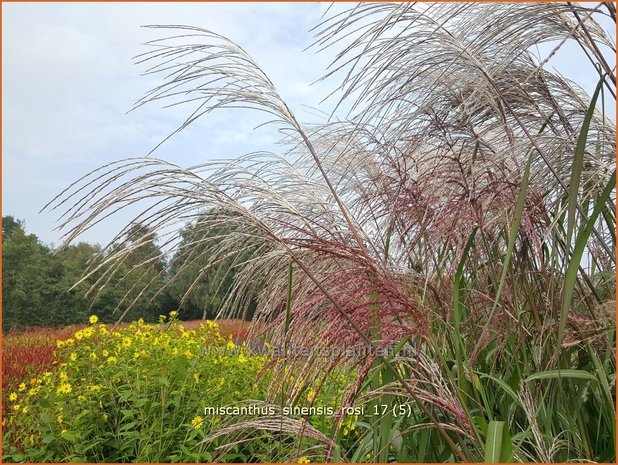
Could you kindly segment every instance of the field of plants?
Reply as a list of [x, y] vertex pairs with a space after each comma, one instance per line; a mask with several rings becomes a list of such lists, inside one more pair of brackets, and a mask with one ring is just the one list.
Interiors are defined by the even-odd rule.
[[[245, 343], [249, 325], [239, 320], [178, 322], [176, 312], [161, 317], [158, 324], [146, 324], [141, 320], [112, 330], [92, 315], [89, 325], [53, 330], [41, 329], [5, 334], [3, 356], [3, 461], [52, 462], [296, 462], [323, 461], [325, 451], [332, 449], [336, 459], [354, 462], [374, 461], [375, 442], [371, 433], [378, 418], [384, 439], [388, 437], [385, 456], [380, 461], [411, 461], [410, 450], [417, 447], [416, 453], [430, 454], [431, 430], [413, 428], [418, 413], [401, 401], [402, 393], [392, 387], [393, 377], [379, 366], [368, 371], [367, 390], [375, 382], [379, 391], [360, 401], [363, 407], [343, 409], [346, 389], [359, 376], [350, 362], [316, 380], [296, 364], [290, 364], [269, 343], [253, 349]], [[532, 388], [558, 379], [572, 394], [563, 393], [556, 402], [573, 401], [572, 407], [591, 409], [578, 412], [579, 420], [589, 422], [611, 401], [613, 394], [602, 375], [612, 357], [609, 345], [604, 360], [592, 360], [599, 371], [572, 370], [540, 372], [521, 380]], [[530, 408], [515, 390], [516, 383], [478, 371], [471, 374], [471, 382], [465, 387], [487, 405], [496, 405], [506, 417], [520, 409]], [[610, 442], [611, 415], [597, 418], [596, 441]], [[414, 358], [421, 376], [439, 368], [418, 353]], [[426, 398], [428, 402], [439, 402], [458, 415], [456, 400]], [[500, 453], [513, 454], [512, 444], [501, 443]], [[487, 436], [492, 426], [476, 418]], [[393, 359], [411, 358], [402, 350]], [[312, 355], [303, 354], [303, 364], [311, 363]], [[295, 393], [292, 399], [284, 395], [291, 387]], [[442, 449], [443, 459], [448, 459], [448, 449]], [[514, 458], [502, 455], [501, 461]]]
[[[274, 446], [274, 434], [249, 435], [232, 446], [222, 443], [222, 436], [239, 435], [238, 426], [229, 425], [229, 415], [219, 413], [209, 416], [205, 408], [236, 405], [239, 409], [250, 402], [257, 403], [252, 409], [266, 409], [263, 401], [271, 381], [272, 360], [267, 349], [260, 354], [248, 349], [242, 340], [246, 327], [246, 322], [226, 320], [220, 325], [209, 320], [184, 324], [176, 320], [177, 311], [154, 325], [139, 321], [112, 331], [93, 315], [88, 326], [53, 331], [39, 330], [7, 335], [3, 360], [6, 384], [3, 388], [3, 448], [5, 461], [51, 462], [213, 462], [269, 461], [272, 456], [288, 453], [288, 460], [310, 461], [307, 457], [296, 457], [286, 444], [297, 440], [292, 429], [287, 432], [288, 440]], [[331, 409], [340, 401], [344, 378], [330, 377], [319, 398], [310, 383], [303, 385], [297, 408], [307, 408], [315, 402], [327, 402]], [[236, 417], [248, 417], [246, 429], [251, 428], [251, 413], [241, 411]], [[278, 410], [271, 413], [273, 420], [283, 421]], [[315, 418], [314, 423], [325, 429], [324, 418]], [[324, 434], [311, 427], [306, 427], [315, 435], [325, 438]], [[355, 428], [348, 419], [345, 436]]]
[[[52, 368], [56, 359], [58, 341], [62, 341], [72, 338], [76, 331], [84, 329], [87, 325], [74, 325], [55, 329], [40, 327], [26, 330], [9, 332], [4, 334], [2, 360], [3, 374], [2, 388], [5, 393], [10, 390], [15, 390], [20, 383], [28, 381], [33, 376], [37, 376]], [[247, 335], [249, 323], [241, 320], [223, 320], [218, 323], [220, 334], [226, 338], [232, 337], [235, 342], [243, 342]], [[185, 329], [197, 329], [204, 321], [194, 320], [180, 322]], [[128, 327], [129, 323], [121, 323], [119, 327], [124, 328]]]
[[[337, 107], [350, 110], [318, 124], [303, 125], [266, 74], [241, 46], [214, 32], [191, 26], [151, 26], [161, 36], [136, 61], [162, 82], [135, 104], [141, 109], [154, 103], [187, 109], [189, 116], [172, 135], [215, 110], [258, 111], [282, 136], [280, 153], [257, 151], [235, 159], [186, 167], [149, 156], [120, 160], [92, 170], [52, 200], [46, 208], [61, 210], [59, 223], [68, 244], [99, 221], [130, 205], [144, 208], [116, 237], [130, 237], [122, 248], [114, 244], [100, 250], [83, 277], [93, 295], [117, 278], [136, 278], [115, 306], [129, 312], [141, 298], [151, 303], [179, 278], [190, 283], [181, 304], [204, 279], [217, 275], [208, 289], [225, 292], [217, 302], [217, 317], [252, 319], [235, 340], [209, 320], [184, 328], [173, 312], [154, 325], [138, 321], [113, 331], [92, 317], [89, 325], [69, 331], [53, 344], [42, 331], [43, 350], [34, 353], [33, 372], [6, 392], [3, 445], [6, 461], [170, 462], [616, 462], [616, 121], [615, 40], [600, 23], [615, 22], [615, 4], [531, 3], [416, 3], [358, 3], [343, 11], [329, 10], [315, 30], [313, 49], [334, 51], [334, 60], [320, 85], [336, 80]], [[567, 42], [584, 51], [578, 68], [589, 70], [596, 84], [589, 94], [551, 68], [553, 58]], [[162, 249], [152, 246], [155, 237], [171, 250], [173, 267], [165, 267]]]

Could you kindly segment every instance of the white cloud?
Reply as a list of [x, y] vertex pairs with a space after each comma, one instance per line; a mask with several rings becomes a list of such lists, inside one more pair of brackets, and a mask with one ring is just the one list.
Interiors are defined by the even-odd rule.
[[[118, 158], [145, 154], [181, 123], [190, 108], [163, 109], [154, 105], [125, 114], [139, 97], [159, 81], [160, 77], [140, 76], [145, 67], [132, 66], [132, 57], [145, 51], [144, 42], [161, 36], [161, 32], [139, 27], [148, 24], [187, 24], [214, 30], [241, 44], [270, 75], [284, 97], [302, 114], [300, 103], [315, 104], [315, 89], [308, 84], [318, 77], [325, 57], [299, 53], [310, 43], [311, 35], [307, 31], [319, 18], [319, 4], [153, 3], [80, 3], [20, 4], [3, 4], [4, 170], [3, 181], [3, 213], [26, 219], [28, 229], [46, 241], [58, 241], [59, 234], [52, 232], [54, 215], [36, 213], [38, 209], [64, 187], [90, 169]], [[230, 157], [254, 150], [271, 148], [277, 136], [272, 129], [251, 130], [265, 119], [257, 114], [235, 111], [215, 113], [179, 134], [155, 154], [183, 165], [199, 163], [211, 158]], [[84, 235], [85, 240], [103, 242], [110, 237], [106, 228]]]
[[[334, 82], [313, 86], [309, 84], [320, 78], [333, 56], [331, 51], [318, 54], [302, 51], [314, 40], [309, 30], [318, 23], [329, 4], [307, 3], [3, 3], [3, 213], [25, 219], [29, 230], [48, 242], [58, 240], [59, 234], [52, 232], [54, 214], [37, 215], [39, 208], [76, 178], [103, 163], [125, 157], [145, 154], [179, 125], [188, 114], [189, 108], [164, 109], [155, 104], [126, 114], [134, 102], [159, 81], [160, 77], [139, 75], [145, 68], [132, 65], [132, 57], [145, 51], [144, 42], [161, 36], [161, 31], [140, 28], [149, 24], [187, 24], [213, 30], [227, 36], [245, 48], [265, 70], [300, 119], [316, 121], [315, 112], [306, 109], [304, 105], [316, 107], [332, 88]], [[262, 115], [240, 111], [212, 113], [162, 146], [156, 156], [187, 166], [216, 158], [237, 156], [250, 151], [272, 149], [278, 135], [273, 127], [252, 131], [264, 119]], [[110, 230], [116, 231], [126, 215], [83, 236], [83, 240], [103, 242], [110, 238]], [[566, 71], [573, 60], [556, 56], [550, 64]], [[332, 100], [319, 108], [324, 111], [333, 106]], [[338, 12], [348, 6], [334, 5]], [[579, 76], [583, 83], [591, 78]]]

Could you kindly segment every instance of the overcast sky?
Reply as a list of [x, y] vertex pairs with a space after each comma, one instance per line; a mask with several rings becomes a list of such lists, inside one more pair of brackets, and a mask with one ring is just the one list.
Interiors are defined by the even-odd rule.
[[[134, 65], [132, 57], [145, 51], [144, 42], [161, 36], [160, 31], [140, 28], [148, 24], [184, 24], [197, 26], [223, 34], [243, 46], [269, 75], [283, 97], [301, 120], [315, 120], [303, 105], [316, 107], [334, 86], [310, 86], [324, 71], [332, 56], [303, 51], [312, 41], [310, 29], [318, 23], [327, 6], [315, 3], [227, 3], [3, 3], [3, 83], [3, 143], [2, 214], [25, 220], [27, 231], [37, 234], [43, 242], [57, 244], [61, 234], [53, 230], [57, 213], [37, 213], [52, 197], [81, 175], [107, 162], [130, 156], [143, 156], [179, 125], [185, 112], [163, 110], [161, 106], [151, 105], [127, 114], [133, 103], [161, 79], [139, 75], [145, 68]], [[187, 167], [211, 159], [238, 156], [251, 151], [272, 149], [277, 136], [271, 130], [251, 131], [258, 121], [256, 115], [237, 111], [213, 113], [178, 135], [155, 152], [156, 156]], [[553, 58], [550, 64], [566, 76], [579, 82], [589, 93], [596, 83], [595, 75], [581, 75], [580, 58], [574, 59], [577, 49], [568, 49]], [[83, 235], [82, 240], [104, 244], [120, 229], [120, 223], [111, 231], [109, 222]], [[115, 224], [131, 218], [115, 217]]]

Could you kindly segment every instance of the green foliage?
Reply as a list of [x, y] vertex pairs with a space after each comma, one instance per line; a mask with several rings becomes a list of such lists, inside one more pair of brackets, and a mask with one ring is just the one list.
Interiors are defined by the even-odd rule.
[[[210, 462], [254, 462], [285, 461], [296, 448], [316, 447], [315, 439], [292, 433], [289, 428], [259, 430], [261, 421], [272, 422], [276, 414], [220, 413], [206, 409], [224, 407], [240, 409], [264, 400], [271, 381], [273, 359], [223, 337], [216, 322], [207, 321], [194, 330], [186, 329], [176, 321], [177, 312], [172, 311], [169, 320], [162, 316], [159, 325], [146, 324], [142, 320], [112, 332], [94, 316], [90, 317], [91, 325], [74, 333], [71, 338], [57, 341], [57, 368], [34, 376], [6, 395], [8, 412], [4, 417], [3, 451], [5, 461], [56, 462]], [[324, 384], [320, 397], [309, 383], [293, 405], [306, 409], [311, 405], [327, 405], [336, 410], [345, 378], [332, 376]], [[302, 417], [308, 420], [304, 428], [318, 427], [312, 431], [329, 431], [335, 415], [295, 415], [298, 425], [303, 425]], [[252, 422], [248, 432], [235, 427], [243, 417]], [[352, 419], [345, 419], [345, 436], [355, 429]], [[230, 437], [243, 440], [237, 445], [229, 446]]]
[[[143, 284], [150, 282], [161, 286], [164, 278], [165, 261], [160, 257], [150, 269], [137, 266], [151, 256], [160, 256], [161, 252], [155, 243], [156, 236], [130, 251], [125, 261], [118, 266], [117, 273], [111, 277], [104, 287], [96, 289], [87, 296], [87, 292], [94, 286], [107, 280], [107, 267], [95, 269], [104, 258], [98, 245], [92, 245], [82, 242], [57, 250], [53, 250], [42, 244], [35, 234], [26, 234], [23, 223], [10, 217], [3, 217], [2, 291], [3, 317], [3, 330], [32, 326], [49, 326], [54, 327], [85, 322], [89, 313], [94, 313], [106, 322], [117, 321], [120, 315], [117, 309], [140, 296], [139, 300], [124, 318], [131, 319], [143, 318], [148, 321], [156, 321], [159, 315], [167, 312], [174, 302], [169, 302], [169, 296], [165, 295], [155, 298], [155, 291], [150, 291], [140, 294]], [[129, 249], [136, 240], [148, 233], [148, 228], [137, 226], [129, 231], [125, 242], [117, 244], [115, 248]], [[82, 282], [76, 285], [90, 269], [95, 271], [87, 276]]]
[[[168, 288], [168, 295], [176, 302], [182, 302], [179, 306], [181, 315], [185, 320], [216, 318], [226, 298], [234, 288], [236, 275], [235, 268], [238, 264], [251, 259], [255, 252], [252, 248], [243, 249], [239, 247], [240, 251], [230, 250], [225, 254], [219, 257], [213, 257], [208, 255], [213, 242], [221, 241], [230, 236], [233, 228], [216, 226], [218, 218], [231, 214], [215, 210], [210, 210], [201, 214], [196, 221], [188, 224], [181, 230], [178, 251], [171, 261], [168, 276], [173, 277]], [[255, 309], [255, 303], [251, 301], [253, 296], [248, 296], [249, 304], [243, 316], [250, 319]], [[208, 268], [203, 265], [209, 263]]]
[[[209, 322], [196, 330], [186, 330], [175, 322], [171, 321], [161, 328], [140, 322], [111, 333], [102, 324], [95, 324], [77, 332], [71, 340], [59, 341], [59, 369], [42, 374], [9, 396], [10, 409], [3, 439], [4, 461], [61, 462], [79, 461], [94, 462], [183, 462], [210, 461], [214, 449], [200, 445], [206, 435], [214, 430], [225, 417], [204, 415], [204, 407], [232, 404], [241, 400], [262, 398], [269, 378], [258, 377], [266, 357], [250, 354], [246, 347], [238, 346], [222, 337], [216, 324]], [[234, 457], [243, 462], [268, 444], [257, 441], [250, 447], [245, 448]], [[223, 458], [229, 462], [233, 456]]]
[[512, 451], [510, 435], [509, 434], [504, 421], [491, 421], [487, 428], [487, 434], [485, 448], [485, 462], [490, 463], [510, 463], [512, 460]]
[[74, 292], [68, 293], [67, 279], [77, 280], [78, 276], [70, 266], [54, 255], [50, 249], [40, 243], [35, 235], [26, 233], [21, 222], [16, 222], [10, 217], [4, 217], [3, 221], [2, 288], [3, 320], [3, 329], [20, 326], [33, 326], [42, 325], [57, 326], [70, 323], [84, 321], [85, 316], [83, 304]]

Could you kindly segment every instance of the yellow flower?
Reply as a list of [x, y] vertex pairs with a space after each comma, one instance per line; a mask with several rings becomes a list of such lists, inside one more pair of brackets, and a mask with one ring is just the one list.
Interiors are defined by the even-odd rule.
[[239, 354], [238, 358], [238, 362], [241, 364], [243, 364], [247, 362], [247, 358], [242, 354]]
[[138, 359], [140, 357], [141, 353], [140, 351], [135, 351], [133, 357], [134, 355], [134, 359]]
[[83, 330], [83, 335], [86, 339], [87, 338], [91, 337], [94, 333], [94, 331], [92, 327], [88, 327]]
[[77, 354], [74, 352], [72, 352], [69, 357], [70, 357], [71, 362], [72, 361], [76, 361], [77, 359]]
[[222, 377], [221, 377], [218, 382], [217, 385], [218, 390], [220, 388], [224, 385], [225, 381], [226, 380]]
[[21, 382], [18, 388], [18, 392], [19, 390], [20, 392], [25, 390], [26, 388], [26, 384], [22, 382], [22, 384]]
[[159, 315], [159, 323], [163, 323], [167, 317], [165, 316], [167, 315]]
[[99, 327], [99, 331], [102, 335], [106, 335], [108, 334], [108, 330], [105, 324], [100, 324]]
[[29, 443], [31, 446], [34, 445], [35, 439], [33, 434], [32, 433], [29, 437]]
[[105, 349], [103, 349], [102, 352], [103, 357], [107, 358], [109, 355], [109, 351]]
[[234, 343], [232, 340], [229, 340], [227, 343], [227, 348], [231, 350], [232, 349], [234, 349], [236, 345]]
[[57, 393], [60, 394], [69, 394], [71, 391], [72, 393], [72, 386], [68, 383], [62, 383], [57, 389]]
[[194, 379], [196, 384], [199, 384], [200, 382], [200, 377], [198, 373], [194, 373], [193, 376]]
[[314, 401], [316, 396], [316, 392], [313, 389], [309, 389], [309, 390], [306, 397], [308, 402], [312, 402]]
[[99, 385], [90, 385], [89, 388], [90, 391], [93, 392], [100, 392], [101, 390], [101, 386]]
[[67, 382], [68, 380], [68, 374], [67, 376], [66, 372], [60, 372], [59, 377], [61, 382]]
[[87, 398], [83, 395], [79, 395], [77, 398], [78, 401], [82, 402], [87, 400]]
[[37, 395], [40, 389], [40, 387], [35, 387], [37, 388], [32, 388], [28, 391], [28, 395], [29, 397], [33, 397], [33, 396]]
[[117, 362], [117, 358], [113, 356], [109, 356], [111, 357], [107, 358], [107, 362], [110, 364], [116, 364]]
[[91, 360], [96, 360], [97, 358], [97, 356], [95, 352], [91, 352], [89, 356]]
[[108, 415], [109, 414], [104, 413], [103, 416], [103, 421], [107, 423], [109, 418]]
[[67, 345], [73, 346], [72, 345], [74, 344], [74, 340], [71, 338], [70, 338], [65, 341], [66, 346]]
[[57, 340], [56, 342], [57, 348], [61, 348], [65, 345], [64, 341], [60, 340]]
[[23, 415], [24, 414], [27, 414], [29, 410], [29, 407], [28, 406], [24, 406], [22, 410]]
[[82, 330], [78, 330], [74, 335], [75, 337], [78, 341], [82, 339], [84, 334]]
[[302, 464], [310, 463], [311, 462], [308, 458], [303, 456], [304, 457], [300, 457], [297, 461], [297, 463]]
[[172, 319], [178, 316], [178, 311], [171, 311], [169, 314], [170, 318]]
[[12, 407], [15, 412], [19, 412], [21, 408], [20, 404], [16, 404]]
[[125, 347], [130, 347], [132, 344], [132, 342], [130, 338], [128, 337], [124, 337], [122, 340], [122, 346]]
[[56, 421], [58, 424], [62, 424], [63, 420], [63, 417], [60, 415], [58, 415], [56, 419]]
[[198, 429], [202, 424], [203, 422], [203, 418], [199, 416], [196, 416], [192, 421], [191, 423], [194, 429]]
[[94, 324], [98, 322], [98, 317], [95, 315], [91, 315], [89, 318], [89, 322], [90, 324]]
[[9, 398], [10, 401], [15, 402], [17, 400], [18, 396], [15, 392], [11, 392], [13, 393], [10, 393]]

